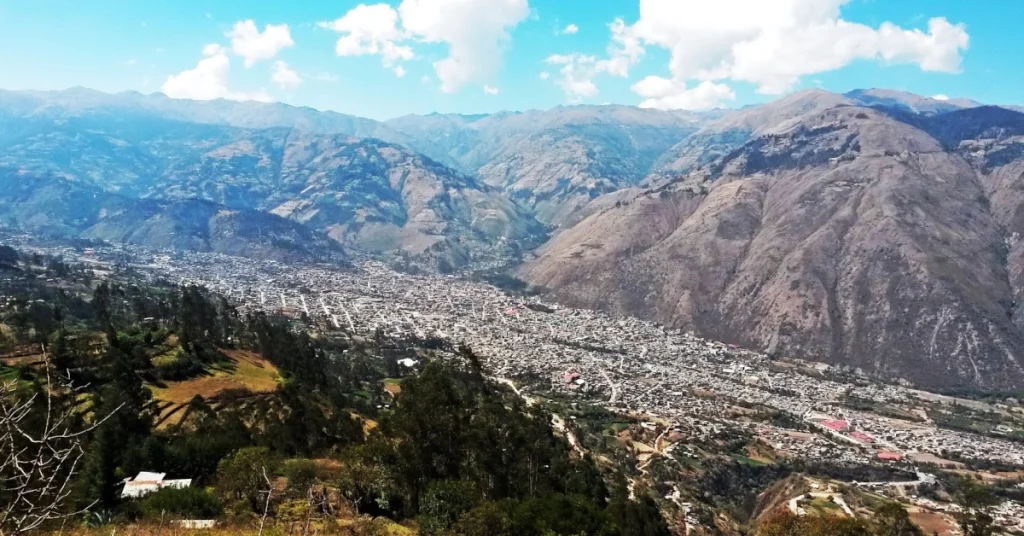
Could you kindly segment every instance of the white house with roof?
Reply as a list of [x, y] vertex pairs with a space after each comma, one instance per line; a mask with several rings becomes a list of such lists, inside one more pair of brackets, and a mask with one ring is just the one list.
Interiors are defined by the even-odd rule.
[[125, 482], [121, 495], [122, 498], [139, 498], [164, 488], [188, 488], [191, 484], [191, 479], [165, 479], [166, 473], [140, 472], [134, 479], [130, 479]]

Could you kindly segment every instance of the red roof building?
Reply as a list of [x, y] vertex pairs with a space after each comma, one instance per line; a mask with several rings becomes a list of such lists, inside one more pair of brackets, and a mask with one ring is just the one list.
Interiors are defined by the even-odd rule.
[[830, 421], [824, 421], [820, 423], [823, 426], [832, 430], [837, 431], [841, 431], [846, 430], [849, 426], [849, 422], [842, 420], [832, 420]]
[[862, 432], [856, 431], [848, 433], [851, 438], [852, 438], [865, 443], [873, 443], [873, 438]]
[[877, 453], [878, 459], [886, 461], [899, 461], [904, 457], [900, 454], [895, 452], [882, 450]]

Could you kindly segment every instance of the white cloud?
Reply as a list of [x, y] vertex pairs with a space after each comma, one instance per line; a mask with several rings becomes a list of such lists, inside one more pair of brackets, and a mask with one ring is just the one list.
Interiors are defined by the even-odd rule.
[[401, 78], [402, 78], [407, 74], [405, 68], [399, 65], [393, 69], [393, 71], [396, 77]]
[[268, 102], [274, 100], [268, 94], [262, 91], [252, 93], [236, 92], [228, 89], [228, 79], [230, 68], [230, 60], [224, 47], [218, 44], [209, 44], [203, 48], [203, 57], [193, 69], [186, 70], [176, 75], [169, 76], [162, 86], [162, 90], [168, 97], [201, 100], [209, 100], [221, 98], [235, 100], [252, 100]]
[[367, 55], [380, 55], [386, 67], [392, 67], [396, 62], [412, 60], [416, 55], [409, 43], [446, 44], [449, 56], [434, 63], [435, 72], [441, 83], [441, 91], [454, 92], [471, 82], [486, 82], [496, 74], [502, 63], [503, 48], [509, 37], [509, 31], [530, 15], [528, 0], [403, 0], [396, 10], [388, 4], [360, 4], [335, 21], [319, 23], [320, 26], [342, 34], [336, 45], [336, 53], [340, 56]]
[[575, 24], [569, 24], [562, 30], [561, 34], [572, 35], [577, 34], [580, 28]]
[[542, 80], [546, 80], [550, 77], [550, 73], [545, 71], [539, 74], [539, 78]]
[[946, 101], [950, 99], [950, 97], [944, 94], [938, 94], [931, 96], [932, 99], [942, 101]]
[[727, 101], [735, 100], [735, 94], [729, 85], [707, 81], [703, 81], [693, 88], [689, 88], [685, 85], [674, 80], [655, 76], [648, 76], [632, 86], [633, 91], [645, 99], [640, 104], [640, 108], [674, 109], [705, 110], [720, 107]]
[[528, 0], [403, 0], [399, 7], [403, 27], [417, 39], [427, 43], [445, 43], [448, 47], [448, 57], [433, 64], [443, 92], [454, 92], [467, 83], [489, 80], [501, 67], [504, 43], [510, 38], [508, 31], [530, 16]]
[[[636, 23], [623, 29], [624, 38], [636, 40], [637, 46], [656, 46], [670, 51], [671, 88], [680, 93], [675, 99], [668, 95], [652, 100], [661, 103], [705, 104], [704, 99], [694, 94], [703, 84], [688, 90], [688, 81], [723, 83], [727, 81], [749, 82], [756, 85], [760, 93], [779, 94], [790, 90], [806, 75], [839, 69], [857, 60], [874, 60], [889, 64], [913, 64], [926, 71], [959, 72], [962, 51], [968, 47], [969, 37], [964, 26], [951, 24], [944, 17], [929, 20], [927, 31], [901, 28], [887, 21], [876, 28], [842, 19], [840, 10], [849, 0], [681, 0], [640, 0], [640, 18]], [[705, 85], [704, 97], [725, 95], [724, 90]], [[641, 89], [650, 89], [647, 84], [636, 84]]]
[[488, 95], [496, 95], [499, 93], [499, 89], [488, 85], [484, 85], [483, 88], [484, 93]]
[[398, 28], [398, 12], [388, 4], [380, 4], [370, 5], [360, 4], [340, 18], [330, 22], [320, 22], [319, 26], [343, 34], [336, 43], [335, 51], [338, 56], [381, 55], [385, 66], [389, 67], [399, 61], [414, 59], [413, 50], [408, 46], [397, 44], [406, 37]]
[[644, 50], [638, 39], [629, 33], [629, 28], [622, 19], [617, 19], [609, 25], [612, 40], [607, 51], [608, 57], [600, 60], [595, 56], [576, 53], [565, 55], [551, 55], [545, 61], [552, 65], [561, 65], [560, 77], [557, 83], [571, 100], [576, 101], [596, 95], [599, 91], [593, 80], [597, 75], [606, 74], [619, 77], [627, 77], [631, 68], [644, 56]]
[[232, 51], [237, 55], [244, 58], [244, 64], [248, 68], [260, 60], [273, 58], [283, 49], [294, 45], [289, 28], [287, 24], [275, 25], [266, 25], [262, 34], [253, 20], [237, 21], [231, 31], [226, 34], [231, 40]]
[[274, 63], [272, 71], [272, 81], [282, 89], [292, 89], [298, 87], [302, 82], [302, 80], [295, 70], [293, 70], [286, 62], [278, 60]]

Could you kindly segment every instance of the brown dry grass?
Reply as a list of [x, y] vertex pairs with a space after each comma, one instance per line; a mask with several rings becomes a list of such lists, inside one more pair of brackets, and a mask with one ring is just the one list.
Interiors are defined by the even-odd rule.
[[953, 522], [941, 514], [931, 511], [912, 508], [909, 512], [910, 519], [917, 525], [927, 534], [937, 534], [940, 536], [950, 536], [960, 533]]
[[223, 352], [228, 358], [228, 365], [221, 367], [211, 368], [209, 375], [178, 382], [168, 382], [165, 388], [150, 386], [154, 399], [179, 404], [188, 403], [194, 396], [199, 395], [206, 399], [215, 398], [224, 391], [231, 389], [246, 389], [255, 393], [270, 392], [277, 388], [281, 380], [278, 369], [258, 355], [251, 352], [232, 350]]
[[168, 382], [165, 387], [148, 386], [159, 409], [158, 426], [163, 427], [180, 423], [183, 416], [187, 413], [184, 408], [197, 394], [207, 400], [214, 400], [226, 390], [245, 389], [254, 393], [267, 393], [277, 389], [282, 379], [277, 368], [257, 354], [251, 352], [236, 350], [222, 350], [227, 359], [224, 363], [213, 366], [209, 369], [209, 375], [178, 382]]
[[[169, 522], [163, 524], [157, 523], [141, 523], [121, 525], [114, 525], [98, 528], [85, 528], [65, 529], [60, 534], [72, 536], [252, 536], [258, 533], [258, 527], [253, 524], [221, 524], [211, 529], [186, 529]], [[356, 519], [338, 519], [328, 525], [318, 522], [310, 524], [308, 535], [323, 536], [415, 536], [419, 533], [415, 529], [394, 523], [384, 518], [371, 519], [366, 516]], [[304, 535], [305, 527], [303, 523], [276, 522], [268, 519], [263, 532], [264, 536]]]

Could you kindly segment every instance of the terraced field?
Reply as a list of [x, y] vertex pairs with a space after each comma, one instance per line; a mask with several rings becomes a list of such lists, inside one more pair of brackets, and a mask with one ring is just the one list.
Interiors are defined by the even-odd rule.
[[163, 386], [148, 385], [158, 409], [158, 426], [163, 427], [181, 423], [187, 416], [189, 402], [198, 395], [208, 402], [215, 402], [220, 395], [226, 391], [245, 390], [254, 393], [268, 393], [276, 390], [282, 380], [281, 376], [277, 368], [256, 353], [238, 350], [222, 350], [226, 360], [209, 368], [206, 375], [179, 382], [168, 382]]

